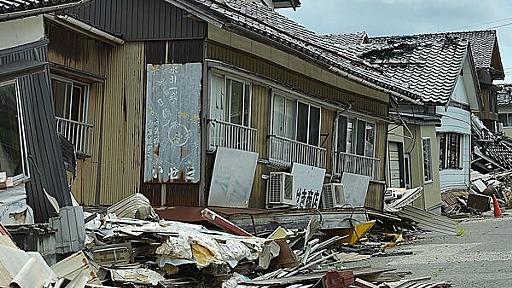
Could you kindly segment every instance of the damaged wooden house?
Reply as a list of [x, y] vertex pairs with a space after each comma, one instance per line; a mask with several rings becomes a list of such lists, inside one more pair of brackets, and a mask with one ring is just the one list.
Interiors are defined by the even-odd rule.
[[482, 100], [479, 96], [481, 91], [474, 59], [475, 52], [467, 39], [452, 34], [426, 34], [412, 36], [371, 38], [369, 46], [361, 55], [391, 75], [394, 79], [409, 83], [410, 87], [422, 94], [422, 106], [400, 103], [391, 109], [391, 114], [400, 124], [389, 125], [388, 147], [387, 180], [391, 188], [402, 188], [423, 187], [423, 193], [415, 203], [417, 207], [441, 213], [441, 193], [456, 190], [466, 191], [470, 186], [471, 154], [471, 113], [482, 111]]
[[[79, 151], [78, 173], [71, 189], [79, 202], [89, 205], [109, 205], [136, 192], [144, 193], [155, 206], [222, 206], [244, 208], [290, 207], [319, 208], [321, 190], [330, 191], [323, 204], [325, 208], [342, 206], [340, 183], [347, 183], [345, 198], [355, 197], [357, 205], [382, 210], [385, 186], [385, 171], [390, 102], [395, 98], [421, 105], [421, 94], [388, 77], [384, 77], [362, 59], [276, 12], [281, 5], [248, 1], [203, 1], [159, 0], [141, 1], [93, 0], [61, 13], [45, 16], [46, 30], [49, 41], [49, 57], [54, 89], [55, 109], [60, 125], [78, 133], [68, 135]], [[359, 187], [365, 187], [355, 196], [350, 194]]]
[[66, 181], [64, 163], [60, 140], [55, 129], [56, 122], [53, 110], [48, 55], [48, 40], [45, 34], [42, 14], [67, 9], [84, 1], [49, 1], [28, 0], [24, 1], [0, 1], [0, 34], [3, 38], [0, 42], [0, 115], [0, 196], [2, 204], [1, 224], [26, 224], [48, 222], [49, 218], [57, 215], [60, 207], [70, 206], [72, 202], [70, 190]]

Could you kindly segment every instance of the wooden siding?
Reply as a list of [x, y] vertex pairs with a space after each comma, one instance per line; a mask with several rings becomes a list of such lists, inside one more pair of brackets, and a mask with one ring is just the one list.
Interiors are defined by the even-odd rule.
[[143, 130], [142, 112], [144, 92], [144, 43], [126, 43], [125, 45], [117, 47], [111, 50], [107, 57], [109, 65], [106, 72], [105, 89], [103, 101], [103, 129], [101, 145], [102, 145], [100, 198], [97, 204], [106, 205], [114, 203], [134, 193], [139, 191], [140, 181], [141, 158]]
[[302, 74], [280, 66], [266, 59], [217, 43], [209, 41], [207, 45], [207, 55], [208, 59], [218, 60], [223, 62], [246, 70], [277, 82], [286, 87], [289, 87], [300, 92], [316, 97], [323, 100], [330, 100], [342, 103], [350, 103], [354, 109], [381, 116], [387, 117], [388, 113], [388, 104], [374, 99], [369, 99], [361, 95], [346, 91], [340, 89], [317, 80], [307, 77]]
[[[102, 76], [106, 75], [107, 59], [107, 55], [111, 47], [97, 40], [94, 40], [75, 32], [66, 29], [46, 21], [45, 26], [46, 34], [49, 40], [49, 45], [48, 57], [50, 62], [72, 68], [80, 71]], [[92, 154], [90, 158], [81, 159], [77, 160], [77, 174], [72, 186], [72, 191], [77, 201], [87, 205], [94, 205], [96, 202], [99, 156], [99, 136], [101, 132], [101, 107], [103, 103], [104, 86], [103, 83], [90, 83], [89, 100], [89, 108], [87, 118], [89, 124], [93, 125]], [[70, 76], [60, 73], [59, 76], [69, 77]], [[61, 40], [66, 38], [66, 42]]]
[[332, 163], [333, 155], [332, 144], [333, 138], [335, 131], [335, 127], [334, 123], [337, 113], [338, 112], [323, 108], [321, 110], [321, 127], [320, 131], [321, 135], [320, 140], [321, 147], [327, 149], [326, 162], [326, 167], [327, 173], [332, 174]]
[[206, 23], [190, 16], [187, 12], [174, 6], [163, 0], [92, 0], [92, 1], [66, 11], [70, 15], [79, 19], [93, 26], [123, 38], [128, 41], [175, 39], [205, 38], [206, 33]]
[[257, 129], [257, 139], [256, 150], [259, 154], [259, 159], [268, 159], [268, 147], [267, 138], [269, 131], [270, 127], [269, 127], [271, 115], [270, 105], [270, 91], [268, 87], [257, 85], [253, 85], [252, 96], [252, 116], [251, 123], [253, 128]]

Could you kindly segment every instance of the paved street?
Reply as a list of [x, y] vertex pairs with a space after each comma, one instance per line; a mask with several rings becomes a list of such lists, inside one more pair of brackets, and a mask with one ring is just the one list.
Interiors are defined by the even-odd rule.
[[400, 246], [399, 250], [413, 251], [414, 255], [370, 259], [364, 262], [357, 262], [356, 265], [371, 265], [375, 267], [386, 267], [395, 268], [399, 271], [410, 271], [414, 273], [411, 277], [431, 276], [433, 281], [447, 281], [458, 287], [512, 287], [512, 215], [501, 219], [492, 218], [476, 220], [466, 220], [459, 225], [465, 229], [464, 237], [429, 234], [415, 244]]

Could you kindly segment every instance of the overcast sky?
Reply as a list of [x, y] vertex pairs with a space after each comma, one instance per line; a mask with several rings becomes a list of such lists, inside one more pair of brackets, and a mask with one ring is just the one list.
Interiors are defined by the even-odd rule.
[[499, 45], [503, 63], [507, 76], [505, 81], [512, 83], [512, 0], [372, 0], [301, 0], [302, 6], [295, 11], [286, 9], [279, 10], [279, 12], [291, 18], [305, 26], [319, 33], [332, 33], [366, 31], [370, 36], [391, 35], [401, 35], [447, 31], [488, 29], [496, 26], [510, 24], [510, 25], [497, 28]]

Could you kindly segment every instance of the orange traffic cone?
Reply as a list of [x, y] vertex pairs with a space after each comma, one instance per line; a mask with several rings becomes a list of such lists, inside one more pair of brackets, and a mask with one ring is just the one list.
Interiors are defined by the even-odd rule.
[[497, 218], [501, 218], [503, 217], [501, 209], [499, 204], [495, 195], [493, 193], [492, 197], [494, 212], [494, 217]]

